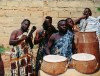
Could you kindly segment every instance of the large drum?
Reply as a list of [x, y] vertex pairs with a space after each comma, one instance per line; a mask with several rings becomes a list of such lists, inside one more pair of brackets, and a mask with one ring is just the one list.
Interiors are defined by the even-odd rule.
[[85, 53], [80, 53], [72, 55], [72, 59], [73, 67], [78, 71], [82, 73], [89, 74], [89, 73], [93, 73], [97, 70], [98, 64], [94, 55]]
[[48, 74], [55, 75], [61, 74], [65, 72], [68, 66], [67, 62], [68, 64], [67, 58], [62, 56], [56, 55], [48, 55], [43, 58], [43, 62], [41, 67], [42, 71], [43, 71]]
[[[75, 33], [75, 38], [74, 38], [75, 39], [74, 42], [75, 42], [76, 51], [77, 53], [89, 53], [89, 54], [93, 54], [96, 58], [99, 64], [100, 65], [100, 51], [99, 51], [99, 41], [98, 41], [98, 38], [97, 39], [96, 32], [77, 32]], [[100, 67], [100, 66], [99, 66]]]

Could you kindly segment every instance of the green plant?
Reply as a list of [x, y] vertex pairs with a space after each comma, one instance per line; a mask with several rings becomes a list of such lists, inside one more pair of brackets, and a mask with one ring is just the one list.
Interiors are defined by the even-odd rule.
[[0, 46], [0, 53], [3, 53], [5, 50], [4, 46]]
[[100, 7], [98, 7], [97, 10], [98, 11], [100, 12]]

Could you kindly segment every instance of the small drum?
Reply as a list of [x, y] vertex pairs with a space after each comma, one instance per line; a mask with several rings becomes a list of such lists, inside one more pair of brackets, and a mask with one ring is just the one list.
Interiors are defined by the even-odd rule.
[[43, 60], [41, 67], [42, 71], [43, 71], [48, 74], [54, 75], [58, 75], [64, 73], [66, 71], [68, 64], [67, 65], [68, 61], [67, 58], [62, 56], [56, 55], [48, 55], [44, 57]]
[[93, 73], [97, 70], [98, 65], [96, 59], [94, 55], [85, 53], [80, 53], [72, 55], [72, 59], [73, 67], [78, 71], [82, 73], [88, 74]]

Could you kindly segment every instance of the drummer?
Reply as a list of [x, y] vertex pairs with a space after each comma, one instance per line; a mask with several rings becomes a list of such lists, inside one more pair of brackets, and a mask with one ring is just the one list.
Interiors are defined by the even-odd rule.
[[92, 16], [92, 13], [90, 8], [85, 8], [83, 12], [83, 16], [82, 16], [74, 21], [76, 23], [74, 24], [79, 24], [80, 31], [84, 31], [86, 26], [87, 18], [88, 20], [89, 16]]
[[[92, 16], [92, 12], [90, 8], [85, 8], [83, 12], [83, 16], [82, 16], [74, 21], [76, 23], [74, 24], [79, 24], [79, 28], [81, 32], [95, 31], [96, 31], [96, 34], [99, 40], [99, 45], [100, 43], [100, 19], [99, 21], [100, 17], [97, 18], [93, 17]], [[100, 44], [99, 47], [100, 49]]]
[[60, 20], [58, 23], [58, 27], [57, 25], [59, 32], [54, 34], [50, 37], [50, 38], [48, 42], [48, 47], [46, 49], [47, 54], [58, 54], [62, 56], [67, 57], [70, 59], [72, 54], [73, 54], [72, 50], [73, 36], [73, 29], [72, 29], [74, 24], [73, 20], [70, 18], [65, 19], [67, 20]]

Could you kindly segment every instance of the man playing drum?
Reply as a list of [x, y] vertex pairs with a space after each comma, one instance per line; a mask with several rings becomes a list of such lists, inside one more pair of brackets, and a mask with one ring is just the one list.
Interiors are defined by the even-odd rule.
[[73, 32], [72, 28], [74, 24], [73, 20], [70, 18], [65, 19], [67, 20], [60, 20], [58, 23], [58, 28], [59, 32], [52, 35], [49, 40], [48, 43], [48, 47], [46, 49], [47, 53], [50, 54], [58, 54], [65, 57], [69, 57], [67, 58], [70, 59], [72, 54], [72, 50], [73, 38]]

